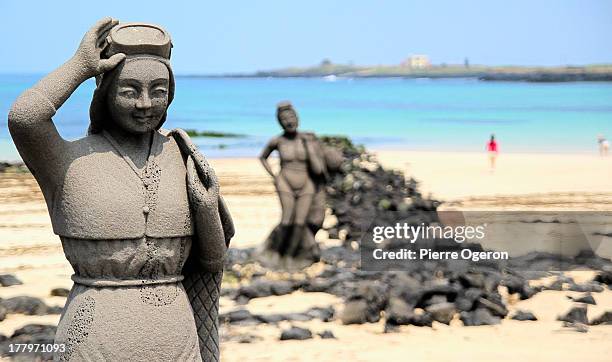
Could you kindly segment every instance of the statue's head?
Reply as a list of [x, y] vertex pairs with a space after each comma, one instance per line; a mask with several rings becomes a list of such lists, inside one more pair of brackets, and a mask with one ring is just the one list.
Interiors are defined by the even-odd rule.
[[292, 134], [296, 133], [298, 128], [299, 124], [298, 116], [291, 103], [287, 101], [284, 101], [277, 104], [277, 119], [283, 129], [286, 133]]
[[175, 85], [173, 73], [169, 62], [171, 45], [169, 36], [163, 29], [154, 25], [129, 23], [116, 26], [110, 33], [104, 54], [108, 57], [118, 53], [126, 53], [126, 59], [113, 69], [101, 75], [96, 78], [97, 87], [94, 94], [90, 108], [90, 124], [89, 133], [98, 133], [108, 127], [118, 127], [126, 132], [135, 134], [148, 132], [160, 128], [165, 121], [168, 108], [173, 99]]

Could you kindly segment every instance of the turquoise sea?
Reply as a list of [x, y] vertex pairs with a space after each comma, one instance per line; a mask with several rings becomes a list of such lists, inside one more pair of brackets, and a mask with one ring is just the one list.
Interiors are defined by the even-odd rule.
[[[291, 100], [297, 108], [301, 123], [299, 128], [322, 134], [344, 134], [369, 147], [381, 148], [386, 147], [422, 150], [459, 151], [482, 151], [490, 134], [495, 132], [502, 152], [597, 152], [597, 134], [612, 138], [612, 83], [557, 83], [485, 82], [472, 79], [445, 79], [441, 80], [385, 78], [371, 79], [338, 79], [331, 81], [319, 78], [227, 78], [177, 77], [175, 100], [171, 106], [165, 128], [181, 127], [200, 130], [245, 134], [244, 138], [200, 138], [196, 141], [209, 157], [248, 157], [257, 155], [267, 140], [281, 131], [274, 116], [277, 101]], [[91, 80], [81, 86], [53, 119], [64, 138], [73, 139], [84, 136], [88, 123], [88, 109], [95, 83]], [[36, 82], [41, 75], [0, 75], [0, 112], [5, 118], [12, 103], [19, 93]], [[0, 125], [0, 160], [19, 159], [7, 130], [7, 124], [4, 120]]]

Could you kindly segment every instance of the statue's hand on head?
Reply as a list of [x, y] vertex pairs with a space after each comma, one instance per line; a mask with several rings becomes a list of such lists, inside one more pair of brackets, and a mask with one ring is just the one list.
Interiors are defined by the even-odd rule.
[[84, 36], [73, 58], [80, 64], [83, 72], [83, 76], [87, 79], [108, 71], [117, 66], [121, 61], [125, 59], [125, 54], [120, 53], [114, 55], [107, 59], [102, 59], [101, 56], [106, 44], [106, 39], [111, 29], [119, 23], [118, 20], [107, 17], [100, 20], [91, 28], [87, 32]]

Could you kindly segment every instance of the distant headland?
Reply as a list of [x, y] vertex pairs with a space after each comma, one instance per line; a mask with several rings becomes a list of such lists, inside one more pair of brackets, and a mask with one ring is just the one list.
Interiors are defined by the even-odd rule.
[[612, 64], [597, 64], [578, 66], [497, 66], [471, 65], [467, 59], [461, 64], [431, 64], [428, 57], [424, 55], [414, 55], [399, 64], [393, 65], [360, 66], [349, 64], [336, 64], [327, 59], [323, 60], [320, 64], [308, 67], [290, 67], [281, 69], [239, 74], [225, 74], [224, 77], [276, 77], [280, 78], [297, 77], [328, 77], [333, 80], [337, 77], [350, 78], [375, 78], [390, 77], [413, 78], [474, 78], [485, 81], [510, 81], [545, 82], [612, 81]]

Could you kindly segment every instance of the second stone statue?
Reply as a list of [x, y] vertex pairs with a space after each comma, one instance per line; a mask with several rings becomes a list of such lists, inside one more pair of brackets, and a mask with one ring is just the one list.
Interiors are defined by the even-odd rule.
[[[339, 166], [342, 157], [332, 150], [325, 148], [313, 133], [298, 132], [298, 116], [292, 104], [286, 100], [277, 105], [277, 119], [283, 130], [282, 134], [270, 140], [262, 152], [260, 159], [265, 169], [272, 176], [280, 200], [282, 211], [281, 221], [272, 231], [265, 243], [260, 260], [267, 265], [293, 269], [299, 269], [319, 260], [320, 250], [314, 236], [322, 226], [325, 215], [325, 185], [330, 172]], [[277, 151], [280, 159], [280, 171], [276, 174], [267, 160], [273, 151]]]

